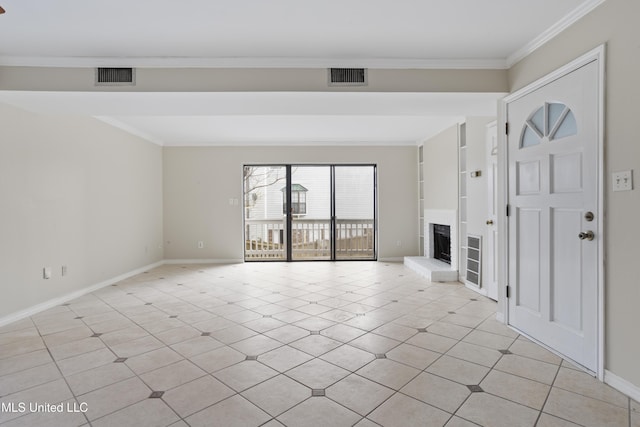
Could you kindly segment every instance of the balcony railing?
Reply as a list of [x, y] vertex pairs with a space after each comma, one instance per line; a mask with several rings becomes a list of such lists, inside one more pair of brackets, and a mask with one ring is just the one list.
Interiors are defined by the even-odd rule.
[[[261, 220], [245, 219], [245, 260], [269, 260], [286, 259], [286, 220]], [[296, 219], [292, 220], [292, 257], [296, 260], [308, 260], [331, 259], [331, 220]], [[336, 240], [336, 259], [373, 259], [375, 255], [374, 248], [374, 219], [337, 219], [336, 224], [335, 236]]]

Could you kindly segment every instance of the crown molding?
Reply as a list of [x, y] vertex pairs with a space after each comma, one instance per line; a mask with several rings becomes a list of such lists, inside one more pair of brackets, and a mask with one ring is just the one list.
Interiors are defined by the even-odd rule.
[[361, 140], [363, 141], [353, 140], [320, 140], [316, 141], [310, 140], [243, 140], [221, 141], [214, 140], [209, 142], [197, 143], [187, 143], [183, 144], [167, 142], [162, 146], [178, 148], [189, 147], [296, 147], [300, 146], [313, 147], [334, 147], [338, 146], [345, 147], [351, 146], [362, 147], [386, 147], [391, 146], [395, 147], [402, 146], [407, 146], [414, 147], [418, 145], [417, 141], [413, 140], [399, 140], [379, 141]]
[[71, 68], [114, 67], [178, 68], [329, 68], [334, 67], [357, 68], [386, 69], [506, 69], [507, 65], [505, 59], [445, 59], [393, 58], [337, 58], [249, 57], [46, 57], [0, 56], [0, 66], [17, 67], [67, 67]]
[[525, 45], [507, 57], [506, 61], [506, 67], [510, 68], [542, 46], [599, 6], [607, 0], [588, 0], [575, 9], [559, 21]]

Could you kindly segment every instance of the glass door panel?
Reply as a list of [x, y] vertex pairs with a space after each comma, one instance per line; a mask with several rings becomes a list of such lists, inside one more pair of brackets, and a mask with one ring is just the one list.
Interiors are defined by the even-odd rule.
[[331, 211], [331, 166], [299, 166], [293, 165], [291, 169], [291, 202], [288, 207], [291, 215], [291, 260], [332, 260]]
[[287, 238], [286, 216], [283, 212], [283, 190], [287, 185], [286, 166], [245, 166], [243, 170], [244, 206], [244, 229], [245, 260], [279, 260], [287, 260]]
[[335, 260], [376, 259], [375, 247], [376, 243], [375, 228], [375, 166], [368, 165], [364, 166], [335, 166]]

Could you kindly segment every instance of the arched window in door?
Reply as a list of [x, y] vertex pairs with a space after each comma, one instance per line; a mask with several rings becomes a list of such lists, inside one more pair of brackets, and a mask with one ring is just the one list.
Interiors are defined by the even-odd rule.
[[577, 125], [575, 117], [569, 107], [561, 103], [545, 103], [544, 105], [536, 109], [529, 117], [524, 124], [520, 140], [520, 148], [525, 148], [535, 146], [544, 141], [553, 141], [577, 134]]

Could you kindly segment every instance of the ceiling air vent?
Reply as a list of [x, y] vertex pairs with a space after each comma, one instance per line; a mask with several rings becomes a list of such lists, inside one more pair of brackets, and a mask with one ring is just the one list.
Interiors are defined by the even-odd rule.
[[329, 68], [329, 86], [367, 86], [367, 69], [363, 68]]
[[96, 68], [96, 85], [101, 86], [128, 85], [135, 85], [135, 69], [131, 68]]

